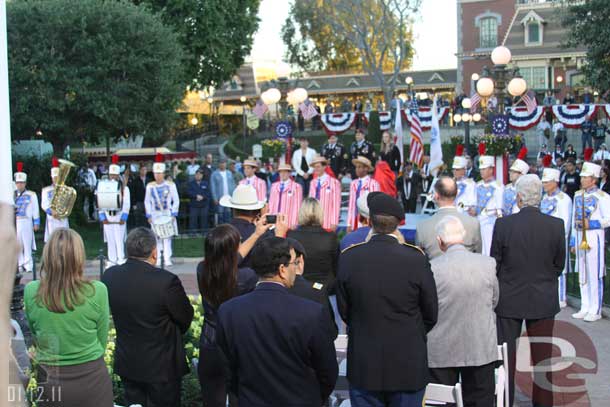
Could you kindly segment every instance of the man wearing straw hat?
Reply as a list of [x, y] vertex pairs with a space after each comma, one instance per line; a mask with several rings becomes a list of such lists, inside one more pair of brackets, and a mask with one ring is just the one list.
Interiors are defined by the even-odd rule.
[[60, 228], [69, 228], [69, 223], [68, 218], [57, 218], [55, 212], [50, 207], [54, 194], [55, 184], [59, 175], [59, 163], [56, 157], [53, 157], [52, 162], [51, 174], [52, 184], [44, 188], [41, 192], [41, 207], [47, 215], [46, 217], [44, 241], [46, 243], [55, 229]]
[[259, 167], [257, 161], [253, 158], [249, 158], [243, 162], [243, 166], [245, 178], [239, 182], [240, 185], [250, 185], [256, 190], [258, 199], [260, 201], [267, 201], [267, 185], [265, 181], [259, 178], [255, 175], [256, 171]]
[[271, 186], [269, 201], [269, 214], [285, 214], [287, 218], [288, 224], [291, 229], [295, 228], [298, 223], [298, 214], [303, 198], [303, 187], [291, 179], [292, 167], [288, 164], [280, 164], [278, 169], [280, 180]]
[[357, 229], [360, 225], [358, 221], [358, 216], [359, 216], [356, 203], [360, 196], [372, 192], [380, 191], [380, 186], [378, 182], [370, 177], [369, 174], [373, 169], [371, 162], [367, 157], [359, 156], [352, 160], [357, 178], [351, 182], [348, 209], [347, 229], [348, 233]]
[[23, 170], [23, 163], [17, 162], [17, 171], [14, 175], [16, 188], [15, 195], [15, 204], [16, 210], [15, 214], [16, 220], [16, 228], [18, 240], [22, 248], [19, 253], [18, 266], [30, 273], [33, 269], [32, 251], [36, 249], [34, 235], [34, 231], [38, 231], [40, 225], [40, 221], [37, 194], [32, 191], [26, 190], [27, 175]]
[[[552, 168], [544, 168], [542, 177], [542, 181], [544, 192], [540, 207], [542, 213], [562, 219], [564, 223], [564, 228], [566, 243], [566, 252], [569, 242], [569, 237], [571, 225], [572, 207], [572, 201], [568, 195], [559, 189], [560, 170]], [[563, 271], [559, 278], [559, 303], [561, 308], [566, 307], [566, 274], [568, 270], [570, 262], [569, 256], [567, 255]]]
[[467, 177], [466, 173], [468, 165], [468, 159], [463, 156], [463, 145], [458, 145], [456, 149], [456, 154], [453, 160], [452, 166], [454, 178], [457, 185], [457, 196], [455, 201], [455, 205], [458, 211], [463, 213], [476, 206], [476, 184], [472, 178]]
[[310, 186], [309, 197], [317, 199], [322, 207], [324, 215], [323, 228], [329, 230], [335, 230], [339, 223], [340, 210], [341, 204], [341, 186], [340, 181], [326, 173], [327, 165], [327, 160], [321, 156], [317, 156], [312, 160], [311, 164], [314, 169], [314, 173], [315, 177]]

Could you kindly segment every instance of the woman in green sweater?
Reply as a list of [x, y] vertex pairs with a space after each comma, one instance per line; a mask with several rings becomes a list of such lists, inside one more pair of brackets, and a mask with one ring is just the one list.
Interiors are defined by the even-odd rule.
[[96, 281], [88, 281], [83, 277], [85, 254], [83, 242], [79, 234], [70, 229], [57, 229], [43, 249], [40, 281], [33, 281], [26, 286], [24, 296], [26, 314], [36, 347], [35, 359], [39, 365], [37, 373], [38, 389], [30, 397], [38, 402], [38, 406], [85, 407], [113, 407], [112, 383], [103, 358], [106, 349], [109, 320], [109, 307], [107, 289], [103, 283]]

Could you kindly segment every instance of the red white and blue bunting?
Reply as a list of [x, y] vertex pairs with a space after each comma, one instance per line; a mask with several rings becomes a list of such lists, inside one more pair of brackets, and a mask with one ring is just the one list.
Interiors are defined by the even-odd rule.
[[354, 113], [335, 113], [333, 114], [323, 114], [321, 118], [324, 129], [328, 136], [341, 134], [348, 130], [353, 124], [355, 120], [356, 114]]
[[593, 115], [596, 113], [598, 106], [589, 104], [580, 104], [576, 105], [555, 105], [551, 107], [554, 115], [565, 127], [572, 128], [579, 128], [584, 121], [586, 120], [587, 116]]
[[542, 106], [538, 106], [533, 112], [529, 113], [526, 107], [514, 107], [510, 109], [509, 114], [509, 125], [511, 129], [522, 131], [528, 130], [538, 124], [538, 123], [543, 116], [546, 109]]
[[[431, 126], [432, 115], [432, 111], [430, 107], [418, 107], [418, 116], [421, 124], [422, 130], [430, 130]], [[450, 109], [448, 106], [438, 107], [438, 118], [441, 122], [448, 113]], [[411, 113], [407, 108], [402, 111], [402, 118], [410, 124], [411, 122]]]
[[[379, 112], [380, 129], [381, 131], [385, 131], [390, 129], [392, 124], [391, 117], [391, 113], [389, 112]], [[370, 112], [365, 112], [364, 115], [364, 120], [366, 125], [368, 126], [369, 122]]]

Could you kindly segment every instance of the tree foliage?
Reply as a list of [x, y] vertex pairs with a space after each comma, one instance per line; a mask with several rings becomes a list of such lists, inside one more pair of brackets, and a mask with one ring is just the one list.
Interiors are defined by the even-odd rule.
[[287, 47], [287, 60], [307, 71], [325, 71], [366, 72], [370, 74], [374, 71], [385, 72], [398, 71], [409, 68], [413, 54], [412, 46], [411, 17], [417, 10], [420, 0], [301, 0], [293, 4], [282, 29], [283, 40]]
[[258, 12], [260, 0], [133, 0], [134, 3], [146, 5], [159, 14], [164, 22], [175, 30], [187, 54], [185, 61], [185, 66], [192, 88], [199, 89], [212, 85], [218, 85], [228, 80], [244, 62], [245, 58], [250, 54], [254, 34], [257, 30], [259, 25]]
[[610, 36], [610, 8], [607, 0], [596, 0], [578, 1], [568, 0], [562, 13], [564, 25], [570, 29], [570, 33], [567, 37], [564, 45], [570, 47], [583, 46], [587, 47], [587, 63], [583, 65], [582, 70], [589, 85], [604, 92], [610, 89], [610, 41], [607, 40]]
[[177, 36], [149, 11], [129, 3], [93, 0], [35, 0], [31, 1], [12, 1], [7, 3], [10, 96], [12, 131], [14, 138], [30, 138], [39, 128], [58, 153], [66, 144], [76, 141], [96, 142], [102, 137], [139, 133], [151, 137], [159, 134], [171, 125], [176, 117], [175, 110], [183, 99], [185, 84], [181, 63], [183, 55]]

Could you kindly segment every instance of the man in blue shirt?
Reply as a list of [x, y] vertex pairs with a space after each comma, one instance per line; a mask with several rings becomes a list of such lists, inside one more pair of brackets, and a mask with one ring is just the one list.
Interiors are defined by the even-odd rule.
[[209, 210], [211, 194], [208, 182], [203, 179], [203, 171], [200, 169], [196, 171], [194, 180], [190, 181], [188, 185], [188, 194], [191, 200], [189, 214], [189, 231], [201, 231], [208, 228], [208, 210]]
[[359, 197], [356, 203], [359, 215], [359, 221], [362, 226], [359, 227], [354, 231], [344, 236], [340, 243], [340, 250], [342, 251], [351, 246], [355, 244], [361, 243], [365, 241], [370, 231], [369, 208], [368, 209], [367, 198], [368, 194], [364, 194]]

